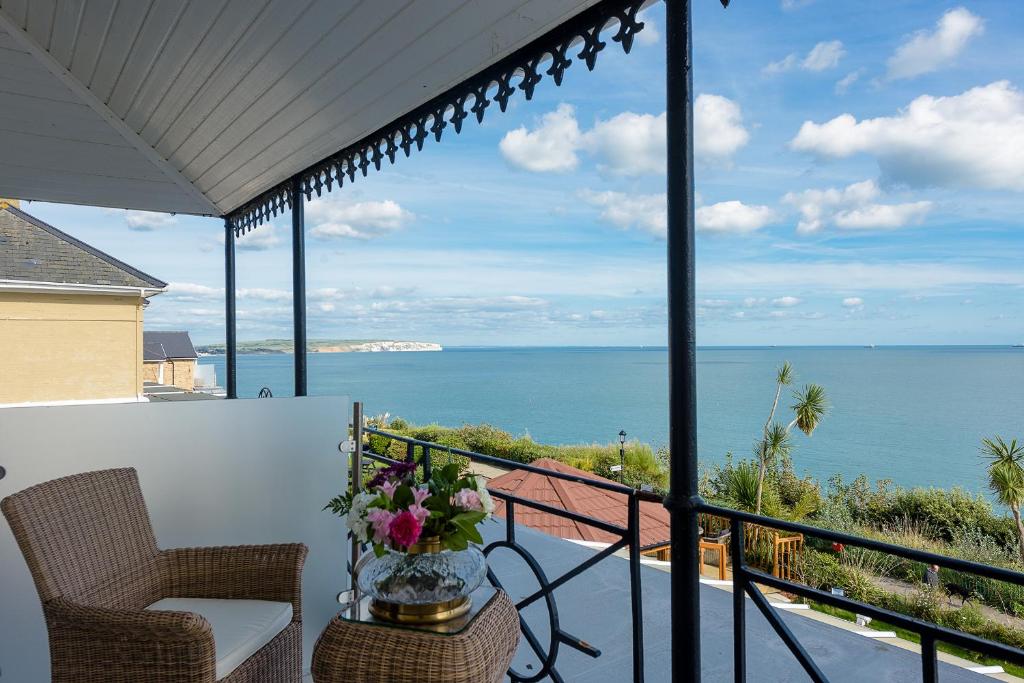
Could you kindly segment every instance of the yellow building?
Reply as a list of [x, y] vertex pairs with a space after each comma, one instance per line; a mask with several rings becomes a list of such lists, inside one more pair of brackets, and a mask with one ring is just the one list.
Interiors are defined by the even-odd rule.
[[187, 331], [146, 331], [143, 338], [143, 377], [145, 383], [171, 386], [190, 392], [196, 387], [196, 372], [198, 355]]
[[17, 201], [0, 199], [0, 406], [89, 402], [124, 402], [143, 401], [143, 311], [147, 298], [162, 292], [166, 284], [78, 240], [20, 210]]

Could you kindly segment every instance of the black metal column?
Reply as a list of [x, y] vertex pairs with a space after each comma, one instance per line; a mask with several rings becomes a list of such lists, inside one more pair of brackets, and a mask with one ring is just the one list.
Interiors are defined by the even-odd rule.
[[237, 379], [236, 356], [237, 347], [236, 328], [236, 307], [235, 236], [230, 219], [225, 218], [225, 324], [226, 328], [225, 345], [225, 358], [226, 386], [227, 398], [232, 399], [237, 398]]
[[297, 176], [292, 178], [291, 198], [292, 218], [293, 295], [294, 343], [294, 396], [307, 396], [307, 348], [306, 325], [305, 268], [304, 233], [304, 200], [300, 180]]
[[664, 502], [671, 514], [671, 554], [673, 566], [671, 577], [672, 681], [697, 682], [701, 677], [698, 545], [698, 496], [696, 417], [696, 385], [693, 133], [691, 0], [666, 0], [667, 211], [669, 366], [669, 397], [670, 491]]

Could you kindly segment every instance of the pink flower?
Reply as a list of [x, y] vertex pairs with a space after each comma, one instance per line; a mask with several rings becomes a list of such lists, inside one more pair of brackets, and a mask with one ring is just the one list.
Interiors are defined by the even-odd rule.
[[400, 483], [393, 481], [386, 481], [379, 486], [380, 491], [390, 500], [393, 499], [394, 494]]
[[483, 511], [483, 506], [479, 494], [471, 489], [462, 489], [455, 494], [454, 499], [454, 505], [465, 510], [476, 511]]
[[389, 532], [393, 546], [408, 548], [419, 540], [423, 526], [421, 521], [410, 511], [404, 511], [397, 514], [391, 522]]
[[430, 495], [429, 489], [420, 487], [421, 488], [414, 488], [413, 491], [415, 505], [420, 506]]
[[430, 516], [430, 511], [421, 505], [417, 504], [414, 504], [409, 507], [408, 511], [414, 515], [422, 525]]
[[389, 511], [379, 508], [372, 508], [367, 515], [367, 521], [369, 521], [373, 530], [373, 537], [372, 539], [374, 543], [383, 543], [388, 539], [389, 529], [395, 515]]

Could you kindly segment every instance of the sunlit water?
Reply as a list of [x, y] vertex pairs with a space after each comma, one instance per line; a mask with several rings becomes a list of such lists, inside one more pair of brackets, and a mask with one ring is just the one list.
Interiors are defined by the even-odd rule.
[[[795, 433], [793, 457], [798, 469], [823, 480], [838, 472], [849, 478], [865, 472], [871, 479], [887, 478], [906, 486], [961, 486], [980, 493], [984, 485], [983, 463], [978, 450], [981, 437], [995, 435], [1024, 438], [1024, 349], [985, 347], [803, 348], [706, 348], [698, 351], [698, 437], [702, 463], [720, 462], [727, 450], [746, 458], [771, 406], [774, 370], [785, 359], [793, 364], [799, 384], [812, 382], [824, 385], [831, 403], [828, 415], [811, 439]], [[413, 422], [453, 425], [484, 422], [549, 443], [613, 442], [622, 428], [633, 438], [662, 446], [668, 439], [667, 356], [666, 349], [570, 348], [454, 348], [443, 352], [311, 354], [309, 358], [310, 394], [345, 394], [364, 402], [367, 414], [386, 412]], [[291, 394], [293, 361], [291, 355], [243, 355], [238, 358], [240, 396], [253, 398], [264, 385], [278, 397]], [[201, 359], [216, 366], [220, 382], [224, 381], [223, 357]], [[792, 401], [787, 390], [779, 404], [784, 418]]]

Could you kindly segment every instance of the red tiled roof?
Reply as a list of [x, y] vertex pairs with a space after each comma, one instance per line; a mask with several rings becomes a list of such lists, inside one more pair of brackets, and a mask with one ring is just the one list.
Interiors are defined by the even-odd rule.
[[[627, 495], [520, 469], [515, 470], [488, 481], [488, 489], [503, 491], [555, 507], [585, 515], [623, 527], [627, 526]], [[619, 539], [615, 535], [582, 523], [522, 505], [515, 505], [515, 522], [560, 538], [611, 543]], [[652, 502], [640, 502], [640, 544], [646, 548], [670, 543], [670, 520], [668, 512], [662, 505]], [[544, 458], [532, 462], [533, 466], [603, 482], [616, 483], [552, 459]], [[495, 515], [504, 517], [504, 502], [495, 497]]]

